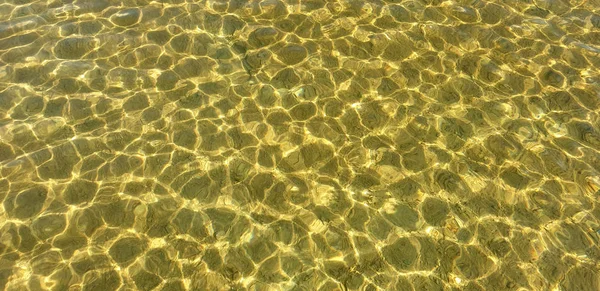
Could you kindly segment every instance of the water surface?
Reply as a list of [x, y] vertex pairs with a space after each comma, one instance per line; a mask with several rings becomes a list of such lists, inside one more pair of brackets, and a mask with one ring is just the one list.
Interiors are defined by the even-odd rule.
[[599, 0], [416, 1], [329, 1], [309, 0], [219, 1], [7, 0], [0, 4], [0, 265], [0, 290], [559, 290], [600, 291], [600, 234], [600, 4]]

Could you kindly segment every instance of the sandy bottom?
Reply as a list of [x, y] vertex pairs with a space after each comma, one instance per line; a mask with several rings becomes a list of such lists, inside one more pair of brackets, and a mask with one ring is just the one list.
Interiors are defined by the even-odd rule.
[[549, 290], [598, 291], [600, 282], [600, 0], [460, 1], [414, 0], [336, 1], [332, 0], [196, 1], [99, 0], [51, 1], [5, 0], [0, 5], [0, 290], [171, 290]]

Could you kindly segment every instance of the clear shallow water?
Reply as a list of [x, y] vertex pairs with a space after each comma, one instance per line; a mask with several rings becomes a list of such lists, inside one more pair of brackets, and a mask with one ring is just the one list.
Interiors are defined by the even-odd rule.
[[272, 1], [53, 1], [8, 0], [0, 8], [0, 290], [570, 290], [598, 290], [600, 155], [600, 14], [598, 1]]

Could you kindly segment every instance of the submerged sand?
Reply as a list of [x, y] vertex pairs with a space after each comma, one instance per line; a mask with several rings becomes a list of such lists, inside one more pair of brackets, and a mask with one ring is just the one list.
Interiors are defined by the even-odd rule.
[[49, 1], [8, 0], [0, 4], [0, 260], [0, 290], [380, 290], [600, 290], [600, 115], [600, 2], [596, 0], [469, 1], [403, 0], [352, 1], [298, 0], [229, 1], [129, 1], [95, 0]]

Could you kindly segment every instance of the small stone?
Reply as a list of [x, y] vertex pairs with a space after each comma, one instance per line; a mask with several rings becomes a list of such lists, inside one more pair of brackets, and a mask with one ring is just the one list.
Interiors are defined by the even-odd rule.
[[308, 119], [315, 115], [317, 111], [317, 108], [315, 104], [311, 102], [304, 102], [295, 106], [291, 109], [290, 110], [290, 114], [294, 120], [299, 121], [303, 121]]
[[285, 68], [277, 73], [271, 80], [272, 84], [275, 88], [281, 88], [290, 89], [294, 87], [299, 84], [300, 80], [300, 78], [293, 68]]
[[81, 179], [77, 179], [70, 182], [65, 190], [64, 189], [63, 195], [64, 199], [67, 204], [75, 205], [92, 201], [96, 194], [98, 189], [98, 185], [94, 182], [86, 180]]
[[428, 164], [426, 160], [423, 147], [419, 145], [409, 152], [402, 155], [402, 163], [405, 168], [412, 171], [418, 172], [428, 167]]
[[352, 181], [351, 186], [356, 188], [360, 190], [363, 190], [368, 189], [381, 184], [380, 180], [378, 177], [371, 175], [367, 173], [357, 173]]
[[255, 99], [258, 105], [264, 107], [271, 107], [275, 105], [279, 98], [278, 97], [275, 93], [275, 89], [272, 86], [268, 85], [263, 85], [260, 90], [258, 94]]
[[450, 80], [453, 83], [454, 87], [457, 91], [462, 97], [473, 98], [478, 98], [483, 96], [483, 92], [482, 88], [473, 81], [469, 79], [465, 78], [455, 78]]
[[491, 270], [494, 264], [492, 260], [487, 257], [477, 246], [469, 245], [464, 248], [460, 257], [456, 261], [456, 266], [458, 269], [467, 279], [472, 280], [482, 277]]
[[301, 88], [295, 92], [296, 96], [305, 100], [309, 100], [314, 101], [317, 97], [319, 95], [319, 91], [316, 86], [310, 85], [306, 85]]
[[173, 143], [177, 145], [188, 149], [193, 150], [195, 149], [198, 142], [198, 137], [197, 133], [192, 129], [194, 128], [183, 128], [173, 132]]
[[48, 251], [31, 259], [30, 264], [32, 270], [34, 274], [38, 275], [49, 276], [54, 272], [60, 267], [60, 263], [62, 260], [59, 252], [55, 251]]
[[113, 270], [103, 272], [95, 271], [88, 272], [84, 275], [83, 280], [82, 287], [82, 291], [116, 291], [121, 285], [121, 279], [118, 272]]
[[435, 183], [443, 189], [450, 192], [454, 192], [458, 190], [461, 186], [462, 182], [461, 178], [456, 174], [447, 170], [441, 169], [435, 172], [434, 179]]
[[398, 277], [396, 283], [394, 287], [395, 289], [393, 290], [402, 291], [415, 291], [415, 290], [410, 280], [405, 276], [396, 276]]
[[301, 171], [306, 169], [306, 165], [304, 163], [303, 157], [299, 151], [295, 151], [290, 153], [286, 156], [277, 164], [278, 168], [279, 168], [285, 172], [290, 172]]
[[[548, 282], [553, 283], [557, 283], [564, 277], [565, 273], [571, 268], [562, 259], [560, 253], [549, 250], [545, 250], [541, 255], [539, 259], [536, 264], [540, 273]], [[567, 281], [563, 281], [563, 284], [568, 283], [578, 284], [575, 282], [571, 282]], [[577, 288], [573, 290], [581, 290]], [[581, 281], [584, 282], [589, 282], [587, 281]]]
[[277, 283], [286, 280], [286, 278], [281, 272], [281, 268], [279, 260], [279, 257], [275, 256], [268, 259], [262, 263], [258, 269], [256, 276], [258, 280], [262, 282], [269, 283]]
[[390, 4], [389, 7], [390, 14], [396, 21], [401, 22], [411, 22], [415, 21], [414, 17], [412, 17], [411, 12], [404, 8], [403, 5], [394, 4]]
[[204, 220], [200, 214], [198, 213], [184, 208], [180, 210], [172, 220], [172, 224], [176, 231], [181, 234], [188, 234], [193, 237], [197, 239], [205, 239], [208, 235], [208, 231], [204, 225]]
[[277, 53], [279, 59], [283, 62], [288, 65], [293, 65], [297, 64], [301, 62], [306, 58], [308, 54], [307, 49], [299, 45], [294, 44], [290, 44], [280, 49]]
[[509, 13], [504, 7], [495, 3], [486, 3], [485, 7], [479, 10], [480, 15], [482, 20], [482, 22], [489, 24], [495, 24], [503, 20]]
[[399, 204], [394, 206], [394, 212], [386, 212], [383, 216], [395, 225], [402, 228], [406, 230], [416, 230], [416, 224], [419, 219], [419, 213], [413, 208], [406, 204]]
[[[112, 226], [129, 227], [133, 225], [135, 217], [133, 211], [139, 204], [139, 202], [132, 200], [119, 200], [106, 204], [93, 204], [98, 206], [102, 217], [105, 222]], [[99, 190], [102, 192], [102, 189]]]
[[417, 182], [410, 178], [405, 178], [388, 186], [389, 190], [393, 196], [403, 201], [409, 200], [411, 201], [417, 199], [419, 195], [419, 191], [421, 187]]
[[278, 247], [274, 243], [267, 239], [261, 236], [252, 238], [249, 242], [244, 245], [244, 248], [246, 252], [255, 263], [259, 263], [270, 256], [277, 251]]
[[370, 214], [371, 218], [367, 220], [367, 231], [376, 238], [380, 240], [386, 240], [393, 228], [393, 226], [379, 214], [374, 215]]
[[174, 281], [170, 281], [165, 283], [162, 288], [161, 291], [183, 291], [187, 290], [185, 287], [184, 283], [180, 280], [176, 280]]
[[83, 248], [87, 245], [89, 239], [84, 236], [79, 234], [75, 234], [67, 232], [56, 237], [57, 238], [53, 241], [53, 245], [58, 248], [62, 250], [62, 256], [66, 258], [70, 258], [74, 252]]
[[156, 83], [157, 88], [162, 91], [166, 91], [175, 88], [175, 86], [179, 81], [180, 80], [178, 75], [174, 72], [170, 70], [166, 71], [165, 71], [157, 78]]
[[15, 155], [15, 153], [11, 145], [4, 143], [0, 143], [0, 161], [5, 161], [9, 159], [13, 159]]
[[348, 266], [342, 261], [332, 260], [328, 260], [330, 261], [325, 261], [323, 264], [324, 270], [329, 276], [335, 279], [340, 281], [344, 278], [345, 278], [349, 270]]
[[502, 258], [506, 256], [511, 250], [511, 244], [506, 239], [502, 238], [494, 238], [493, 240], [488, 243], [487, 248], [495, 255], [499, 257], [497, 258]]
[[20, 239], [19, 245], [18, 246], [18, 250], [22, 252], [28, 252], [32, 250], [38, 243], [38, 239], [34, 236], [32, 231], [31, 231], [30, 227], [23, 225], [21, 225], [18, 230], [18, 235]]
[[459, 92], [457, 92], [457, 90], [450, 86], [440, 86], [439, 88], [435, 89], [434, 90], [437, 99], [441, 102], [445, 104], [453, 104], [458, 102], [461, 100], [461, 96]]
[[380, 82], [380, 84], [377, 89], [378, 93], [383, 96], [388, 96], [390, 95], [399, 89], [400, 89], [400, 87], [396, 82], [389, 78], [382, 78]]
[[48, 191], [45, 187], [39, 186], [33, 186], [35, 187], [23, 191], [15, 195], [9, 195], [4, 201], [4, 207], [7, 213], [11, 216], [20, 219], [24, 219], [32, 217], [40, 213], [45, 203], [47, 197]]
[[[171, 220], [179, 204], [168, 198], [157, 201], [159, 202], [152, 203], [147, 206], [146, 223], [147, 230], [146, 233], [151, 237], [163, 237], [167, 235], [172, 233], [172, 229]], [[136, 207], [137, 210], [141, 205]]]
[[539, 80], [541, 81], [543, 85], [548, 86], [552, 86], [557, 88], [561, 88], [563, 86], [565, 77], [560, 73], [548, 67], [545, 67], [539, 74]]
[[227, 133], [230, 139], [231, 139], [233, 143], [233, 147], [236, 149], [242, 149], [248, 147], [256, 146], [258, 144], [258, 140], [256, 137], [249, 133], [242, 132], [242, 129], [238, 127], [231, 129], [227, 131]]
[[237, 217], [239, 218], [235, 221], [231, 227], [230, 231], [226, 235], [225, 239], [231, 244], [236, 244], [240, 241], [242, 237], [245, 237], [245, 233], [249, 231], [250, 230], [252, 225], [248, 218], [242, 217]]
[[294, 233], [293, 228], [293, 224], [291, 221], [285, 220], [280, 220], [271, 224], [271, 229], [274, 234], [274, 240], [283, 243], [287, 245], [291, 244], [293, 241], [293, 237]]
[[[212, 69], [215, 64], [213, 61], [205, 57], [196, 58], [192, 58], [188, 57], [180, 60], [175, 66], [173, 70], [177, 75], [183, 79], [197, 77], [203, 77], [208, 75]], [[206, 85], [200, 84], [200, 89], [202, 89], [202, 86], [208, 86]], [[220, 84], [222, 83], [216, 82], [211, 83], [214, 84]], [[226, 87], [226, 83], [224, 86]]]
[[200, 107], [208, 102], [208, 96], [200, 92], [194, 92], [182, 98], [178, 101], [180, 105], [184, 108], [189, 109], [195, 109]]
[[161, 46], [163, 46], [167, 43], [168, 43], [172, 36], [171, 35], [167, 30], [158, 30], [156, 31], [150, 31], [146, 33], [146, 36], [148, 40], [157, 44]]
[[413, 266], [418, 259], [418, 255], [417, 251], [415, 247], [408, 238], [399, 238], [393, 243], [382, 248], [382, 252], [384, 259], [398, 271], [407, 271], [413, 269]]
[[280, 257], [280, 260], [281, 270], [287, 274], [288, 276], [292, 277], [299, 273], [300, 273], [304, 264], [294, 255], [292, 254], [287, 254], [289, 255], [284, 255]]
[[383, 53], [382, 56], [385, 60], [390, 61], [401, 61], [407, 58], [413, 53], [413, 49], [409, 42], [391, 42], [386, 48]]
[[247, 53], [243, 59], [242, 64], [247, 72], [252, 75], [257, 74], [263, 66], [267, 64], [271, 58], [272, 54], [269, 50], [265, 49], [260, 50]]
[[229, 36], [234, 35], [237, 31], [241, 31], [246, 25], [246, 22], [242, 20], [238, 17], [232, 14], [228, 14], [223, 17], [223, 24], [222, 29], [224, 34]]
[[506, 183], [512, 187], [516, 188], [517, 189], [525, 189], [529, 183], [530, 182], [530, 178], [521, 174], [517, 168], [513, 167], [509, 167], [509, 168], [501, 172], [500, 176], [504, 181]]
[[242, 159], [238, 159], [236, 158], [231, 161], [229, 165], [229, 174], [232, 181], [233, 182], [240, 182], [246, 180], [251, 171], [253, 166], [244, 160]]
[[250, 33], [248, 39], [248, 43], [258, 48], [264, 47], [274, 43], [278, 40], [279, 36], [279, 32], [275, 28], [269, 27], [262, 27], [264, 28], [259, 28]]
[[186, 53], [188, 52], [191, 45], [192, 40], [189, 34], [185, 33], [182, 33], [172, 37], [169, 42], [170, 45], [173, 50], [178, 53]]
[[478, 14], [476, 10], [472, 8], [464, 6], [452, 5], [454, 6], [448, 6], [448, 13], [463, 22], [471, 23], [476, 22], [478, 18]]
[[34, 220], [31, 225], [33, 233], [39, 238], [43, 240], [54, 237], [64, 231], [67, 225], [66, 217], [62, 214], [52, 214], [39, 217]]
[[252, 261], [248, 258], [243, 249], [239, 248], [231, 248], [225, 257], [225, 263], [223, 271], [230, 273], [229, 277], [236, 279], [241, 276], [245, 276], [248, 275], [254, 271], [255, 267]]
[[577, 264], [567, 272], [565, 276], [560, 285], [563, 290], [574, 290], [589, 291], [600, 290], [600, 280], [598, 277], [598, 269], [596, 266], [585, 264]]
[[312, 143], [306, 145], [301, 148], [300, 152], [303, 158], [304, 164], [308, 167], [312, 167], [319, 164], [327, 161], [333, 157], [333, 152], [334, 152], [332, 148], [325, 144], [319, 143]]
[[236, 213], [232, 210], [225, 208], [210, 208], [205, 210], [205, 212], [210, 218], [215, 235], [223, 235], [228, 232], [228, 230], [232, 227], [232, 223], [235, 219], [237, 217]]
[[124, 27], [133, 25], [139, 22], [140, 18], [141, 12], [139, 8], [131, 8], [129, 9], [125, 9], [120, 11], [116, 13], [111, 16], [111, 21], [115, 24], [120, 26], [124, 26]]
[[47, 117], [62, 116], [65, 109], [65, 106], [67, 102], [67, 98], [56, 98], [49, 100], [44, 111], [44, 117], [49, 118]]
[[90, 52], [95, 48], [96, 44], [96, 39], [89, 37], [69, 37], [58, 41], [54, 47], [54, 54], [57, 58], [64, 59], [79, 59]]
[[12, 113], [13, 118], [23, 116], [23, 118], [17, 118], [20, 119], [25, 119], [26, 117], [35, 115], [43, 111], [44, 105], [44, 101], [42, 97], [38, 96], [31, 96], [23, 99], [19, 105], [15, 108], [13, 114]]
[[142, 270], [132, 276], [132, 278], [138, 290], [142, 290], [147, 291], [152, 290], [159, 285], [162, 281], [162, 279], [158, 276], [154, 274]]
[[191, 200], [192, 199], [197, 199], [200, 201], [205, 201], [210, 200], [209, 198], [215, 195], [210, 195], [211, 188], [210, 188], [212, 181], [208, 176], [202, 175], [204, 176], [195, 177], [186, 183], [181, 190], [180, 194], [183, 198]]
[[122, 238], [113, 243], [108, 252], [113, 259], [120, 265], [125, 267], [130, 265], [132, 263], [142, 254], [146, 247], [145, 242], [138, 238], [134, 237], [125, 237], [127, 238]]
[[591, 238], [588, 230], [585, 229], [589, 228], [582, 223], [579, 224], [567, 222], [561, 222], [560, 227], [561, 231], [554, 234], [553, 237], [559, 241], [562, 245], [564, 250], [568, 252], [580, 255], [584, 255], [587, 249], [591, 247], [594, 243], [592, 238]]
[[80, 120], [85, 119], [92, 116], [93, 114], [91, 107], [91, 102], [87, 100], [77, 99], [69, 99], [68, 104], [69, 116], [75, 120]]
[[421, 207], [423, 216], [426, 222], [434, 226], [438, 226], [442, 225], [444, 221], [447, 217], [449, 212], [449, 208], [446, 202], [440, 199], [436, 198], [428, 197], [422, 203]]
[[106, 140], [105, 142], [109, 149], [116, 151], [122, 151], [134, 140], [138, 137], [136, 134], [132, 133], [125, 129], [125, 130], [111, 132], [106, 135]]
[[[212, 82], [208, 82], [199, 84], [197, 88], [207, 95], [225, 95], [230, 88], [231, 87], [231, 83], [227, 81], [214, 81]], [[203, 66], [208, 67], [208, 64]]]
[[418, 275], [415, 277], [411, 277], [412, 285], [414, 286], [414, 290], [421, 290], [442, 291], [447, 290], [443, 282], [440, 278], [433, 276], [426, 276]]
[[132, 112], [142, 110], [146, 108], [150, 105], [149, 102], [148, 96], [145, 94], [138, 93], [127, 99], [123, 105], [123, 109], [128, 112]]
[[104, 225], [98, 206], [93, 208], [86, 208], [80, 211], [76, 211], [70, 221], [72, 227], [78, 231], [89, 237], [101, 226]]
[[[502, 70], [494, 63], [491, 62], [487, 63], [479, 63], [479, 69], [476, 78], [484, 82], [492, 84], [497, 82], [503, 78], [498, 74], [496, 74]], [[479, 61], [479, 58], [473, 56], [472, 59], [473, 60]], [[465, 66], [469, 66], [470, 62], [464, 64]], [[472, 68], [477, 68], [476, 65]], [[460, 67], [460, 61], [459, 64]], [[476, 72], [471, 72], [474, 73]]]
[[207, 250], [206, 248], [204, 255], [202, 259], [212, 271], [217, 271], [222, 267], [223, 263], [223, 259], [220, 254], [218, 249], [214, 248], [208, 248]]

